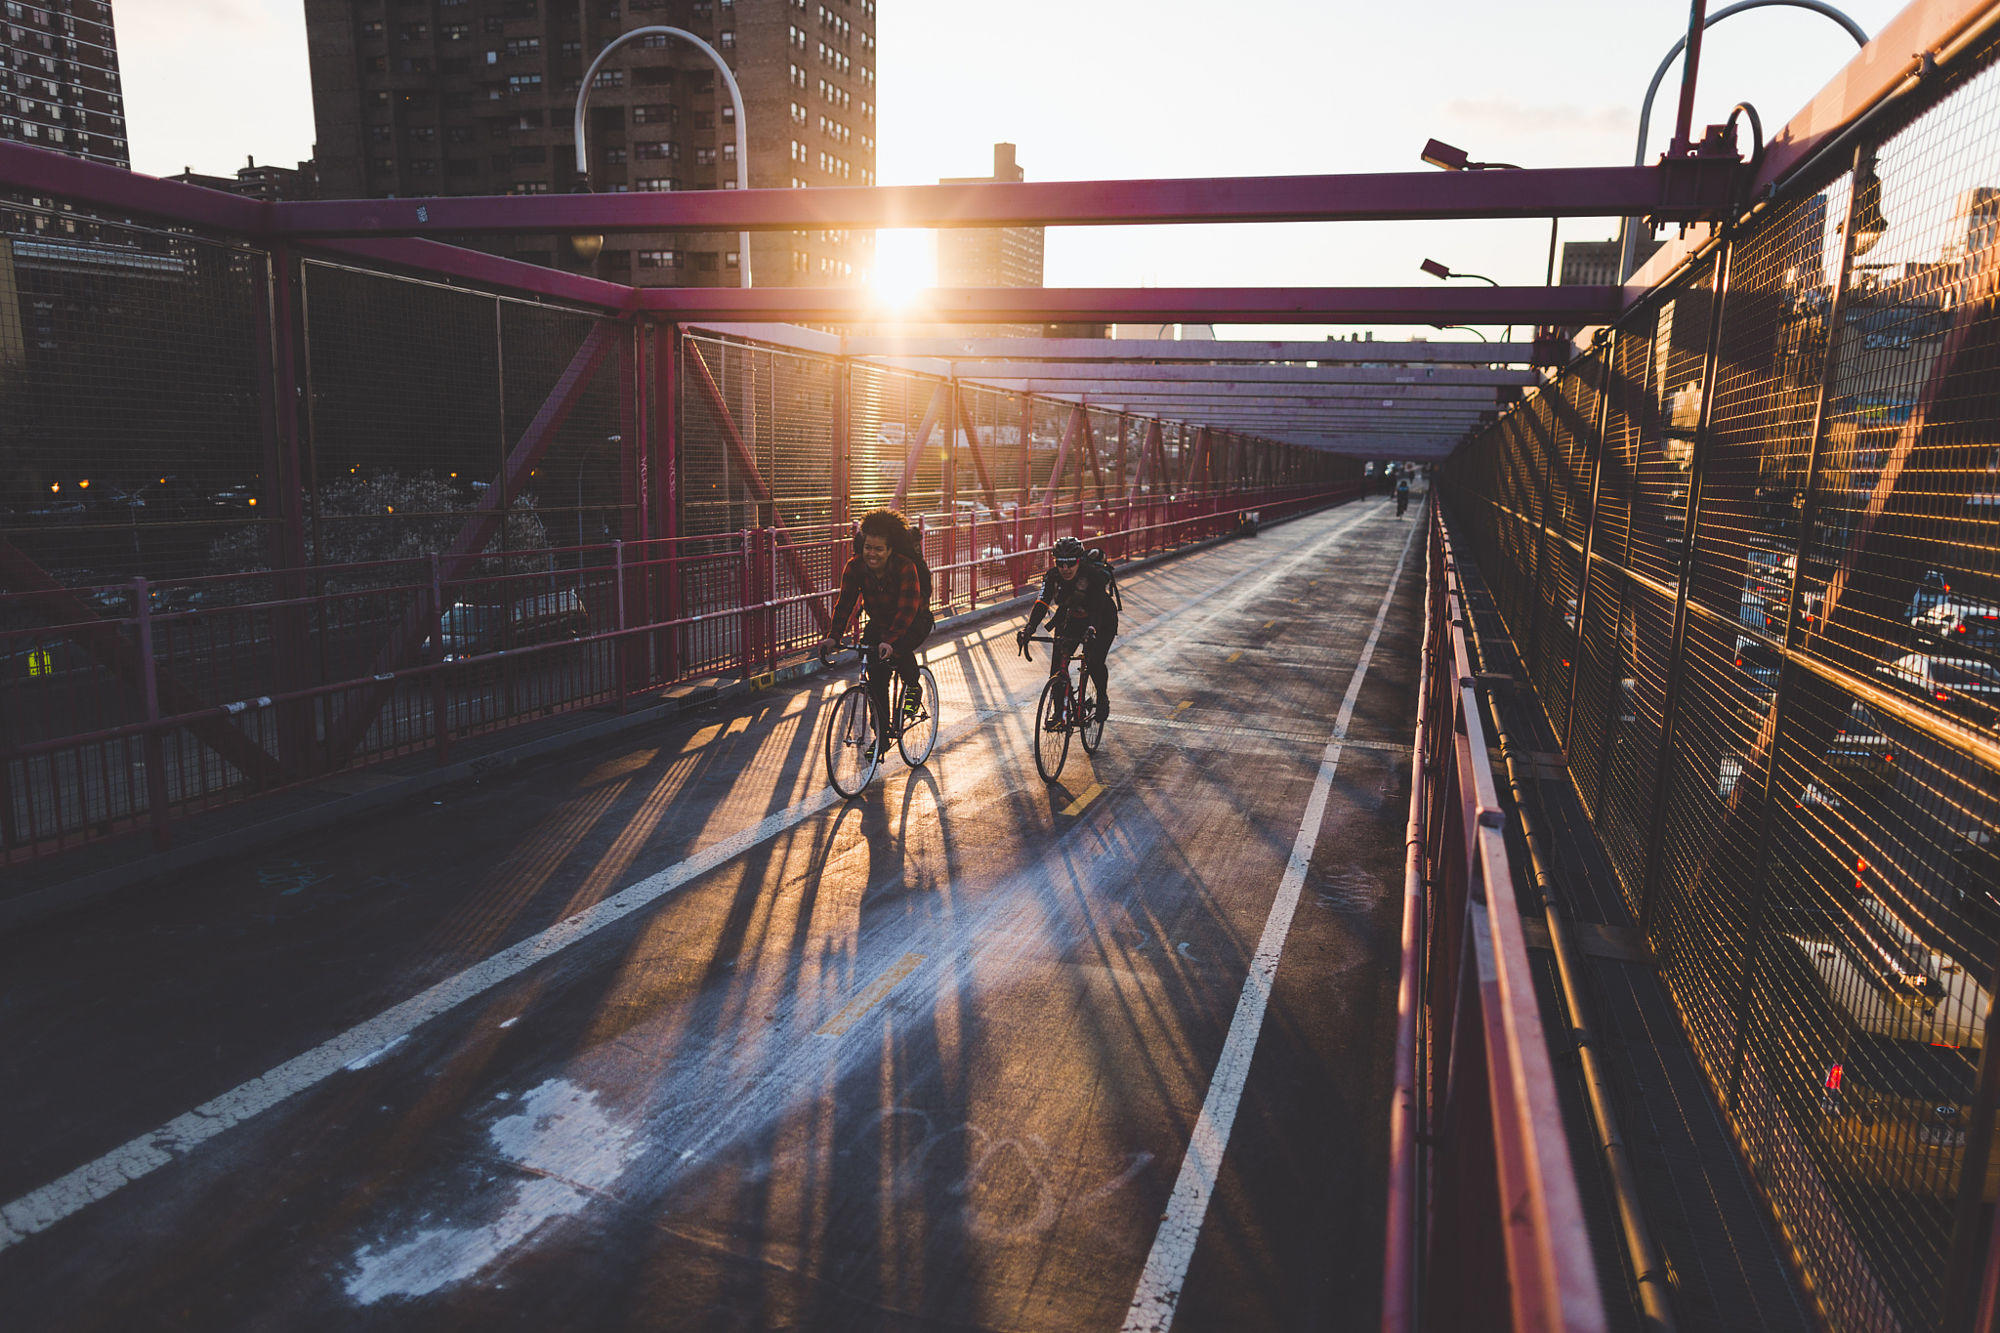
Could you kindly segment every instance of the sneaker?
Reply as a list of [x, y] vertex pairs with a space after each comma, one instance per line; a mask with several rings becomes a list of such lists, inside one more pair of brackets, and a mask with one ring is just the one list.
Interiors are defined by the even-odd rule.
[[1108, 720], [1109, 712], [1108, 699], [1101, 697], [1094, 701], [1092, 708], [1093, 721], [1100, 724]]
[[916, 690], [906, 691], [903, 702], [902, 717], [906, 723], [918, 720], [922, 712], [922, 702], [920, 692]]

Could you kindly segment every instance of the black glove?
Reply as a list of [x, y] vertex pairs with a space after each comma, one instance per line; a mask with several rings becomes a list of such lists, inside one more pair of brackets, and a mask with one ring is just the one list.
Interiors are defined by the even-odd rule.
[[1086, 627], [1084, 638], [1086, 642], [1093, 641], [1097, 635], [1097, 627], [1093, 625]]
[[1024, 628], [1017, 632], [1016, 639], [1019, 652], [1024, 657], [1029, 656], [1029, 645], [1031, 633], [1028, 629]]

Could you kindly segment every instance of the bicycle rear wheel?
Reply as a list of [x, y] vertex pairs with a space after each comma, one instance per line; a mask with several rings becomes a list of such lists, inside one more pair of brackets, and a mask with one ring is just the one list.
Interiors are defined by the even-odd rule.
[[1070, 726], [1063, 714], [1068, 700], [1068, 684], [1064, 674], [1049, 677], [1037, 706], [1035, 739], [1037, 769], [1046, 782], [1056, 781], [1066, 760], [1070, 736]]
[[[917, 675], [918, 712], [913, 716], [906, 712], [901, 713], [903, 720], [898, 742], [903, 759], [912, 767], [924, 765], [935, 747], [939, 727], [939, 707], [936, 681], [929, 668], [919, 666]], [[912, 688], [905, 683], [902, 693], [906, 693]], [[899, 697], [898, 708], [905, 707]]]
[[1105, 723], [1099, 709], [1099, 698], [1095, 682], [1086, 674], [1079, 691], [1083, 719], [1078, 728], [1078, 735], [1086, 752], [1094, 754], [1100, 745]]
[[859, 794], [872, 780], [879, 766], [876, 741], [877, 731], [866, 687], [856, 684], [843, 693], [836, 702], [829, 717], [824, 747], [829, 782], [842, 797], [851, 798]]

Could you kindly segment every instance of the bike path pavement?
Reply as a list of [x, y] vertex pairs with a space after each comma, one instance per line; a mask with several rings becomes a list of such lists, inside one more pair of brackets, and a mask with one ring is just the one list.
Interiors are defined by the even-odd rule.
[[[0, 1116], [20, 1152], [0, 1180], [8, 1199], [345, 1031], [663, 873], [777, 820], [780, 827], [617, 921], [264, 1107], [256, 1094], [210, 1113], [241, 1118], [103, 1197], [0, 1250], [0, 1281], [57, 1326], [404, 1326], [463, 1321], [569, 1326], [1115, 1326], [1165, 1212], [1301, 815], [1331, 718], [1401, 526], [1353, 506], [1130, 579], [1105, 750], [1046, 787], [1034, 776], [1026, 706], [1045, 668], [1013, 659], [1012, 623], [962, 631], [928, 653], [945, 698], [946, 734], [928, 772], [890, 771], [860, 802], [811, 805], [824, 792], [813, 727], [830, 682], [768, 692], [756, 711], [517, 771], [455, 801], [304, 840], [281, 860], [246, 858], [121, 912], [93, 909], [0, 942], [12, 997], [47, 1021], [7, 1025], [0, 1061], [22, 1093]], [[1375, 675], [1357, 682], [1351, 730], [1258, 1057], [1242, 1089], [1241, 1132], [1215, 1171], [1212, 1224], [1189, 1258], [1183, 1328], [1340, 1320], [1371, 1295], [1381, 1183], [1361, 1167], [1379, 1157], [1392, 1024], [1400, 810], [1419, 585], [1408, 569]]]

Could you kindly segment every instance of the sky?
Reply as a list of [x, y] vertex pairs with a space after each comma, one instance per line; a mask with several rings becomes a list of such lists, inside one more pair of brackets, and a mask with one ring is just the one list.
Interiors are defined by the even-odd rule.
[[[1543, 167], [1630, 163], [1645, 83], [1688, 22], [1686, 0], [1237, 0], [1231, 5], [1168, 0], [879, 0], [878, 180], [887, 185], [989, 173], [993, 142], [1013, 141], [1029, 180], [1231, 176], [1422, 170], [1417, 155], [1427, 138], [1442, 138], [1480, 159]], [[247, 158], [288, 165], [311, 155], [314, 138], [302, 0], [115, 0], [133, 168], [151, 174], [231, 172]], [[1530, 220], [1054, 229], [1046, 237], [1048, 286], [1374, 286], [1430, 283], [1417, 266], [1426, 257], [1512, 285], [1544, 280], [1549, 224]], [[1800, 8], [1773, 8], [1737, 14], [1709, 29], [1700, 72], [1695, 124], [1721, 121], [1737, 101], [1751, 101], [1773, 133], [1851, 58], [1856, 44], [1834, 21]], [[886, 234], [880, 249], [885, 269], [929, 274], [926, 235]], [[1677, 63], [1658, 94], [1645, 156], [1653, 161], [1670, 137], [1680, 78]], [[1902, 7], [1898, 0], [1847, 0], [1840, 7], [1873, 35]], [[1614, 219], [1566, 220], [1564, 240], [1609, 239]], [[1277, 331], [1238, 327], [1225, 336], [1273, 336]]]

